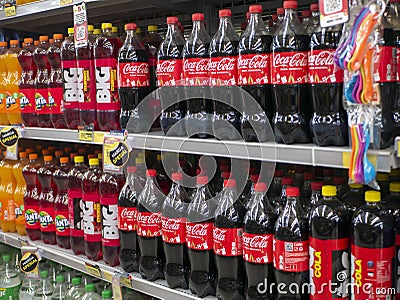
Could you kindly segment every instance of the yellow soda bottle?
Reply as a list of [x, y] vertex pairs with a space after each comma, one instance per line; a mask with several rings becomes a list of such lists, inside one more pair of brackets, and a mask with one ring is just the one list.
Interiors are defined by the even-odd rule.
[[14, 193], [15, 217], [15, 224], [16, 230], [19, 235], [26, 235], [25, 224], [24, 196], [26, 189], [26, 183], [22, 173], [22, 170], [25, 165], [29, 163], [28, 156], [28, 152], [19, 152], [19, 156], [20, 160], [13, 166], [13, 174], [16, 180], [16, 185]]
[[[16, 184], [12, 169], [14, 162], [6, 158], [5, 157], [0, 165], [1, 180], [0, 187], [0, 200], [2, 205], [1, 210], [2, 210], [1, 223], [1, 228], [3, 232], [16, 232], [15, 221], [15, 211], [14, 198], [13, 196]], [[6, 156], [6, 150], [3, 155]]]
[[0, 125], [8, 125], [9, 123], [6, 112], [6, 97], [5, 88], [7, 80], [7, 70], [6, 66], [4, 62], [5, 53], [7, 49], [7, 42], [0, 42]]
[[18, 46], [20, 42], [17, 40], [10, 40], [10, 48], [6, 51], [5, 55], [4, 60], [7, 70], [7, 83], [5, 88], [6, 90], [6, 105], [7, 117], [10, 124], [22, 124], [21, 114], [19, 94], [19, 83], [22, 73], [22, 69], [18, 60], [18, 55], [21, 50]]

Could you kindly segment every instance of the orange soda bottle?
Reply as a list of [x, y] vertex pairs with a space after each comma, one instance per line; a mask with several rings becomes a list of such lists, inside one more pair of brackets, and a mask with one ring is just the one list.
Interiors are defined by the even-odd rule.
[[[2, 213], [0, 221], [1, 228], [3, 232], [16, 232], [15, 221], [15, 213], [14, 196], [13, 196], [16, 184], [12, 169], [14, 162], [8, 159], [4, 158], [0, 164], [1, 183], [0, 184], [0, 195], [1, 209]], [[6, 151], [4, 151], [4, 156], [6, 157]]]
[[7, 117], [10, 124], [22, 124], [21, 113], [19, 95], [19, 83], [22, 73], [22, 69], [18, 60], [18, 55], [21, 50], [18, 46], [20, 41], [16, 40], [10, 40], [10, 48], [6, 52], [4, 58], [4, 62], [6, 66], [7, 70], [7, 83], [5, 87], [6, 93], [6, 105]]
[[7, 42], [0, 42], [0, 125], [8, 125], [9, 123], [6, 112], [6, 97], [5, 88], [7, 80], [7, 70], [6, 66], [4, 62], [5, 53], [7, 49]]
[[20, 152], [19, 155], [20, 161], [13, 165], [13, 174], [16, 180], [16, 185], [14, 193], [15, 217], [15, 224], [16, 230], [19, 235], [26, 235], [25, 222], [24, 196], [26, 189], [26, 183], [22, 173], [22, 170], [25, 165], [29, 163], [28, 156], [28, 152]]

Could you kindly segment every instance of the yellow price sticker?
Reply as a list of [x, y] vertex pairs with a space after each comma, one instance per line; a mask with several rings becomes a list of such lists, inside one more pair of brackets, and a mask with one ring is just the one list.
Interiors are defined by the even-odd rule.
[[397, 152], [396, 156], [399, 157], [400, 157], [400, 140], [397, 140]]
[[81, 141], [92, 142], [93, 140], [93, 133], [92, 131], [80, 130], [79, 133], [79, 140]]
[[92, 140], [96, 143], [103, 143], [105, 133], [103, 132], [94, 132], [94, 140]]
[[11, 17], [16, 15], [16, 6], [9, 6], [4, 8], [6, 18], [7, 17]]
[[98, 265], [94, 265], [87, 263], [85, 263], [85, 265], [87, 273], [91, 274], [92, 275], [97, 277], [102, 278], [100, 269]]
[[62, 6], [69, 5], [73, 3], [73, 0], [60, 0], [59, 5]]
[[113, 275], [111, 273], [103, 271], [105, 272], [103, 272], [104, 280], [111, 282], [112, 282], [112, 279]]
[[[343, 152], [342, 155], [342, 166], [345, 168], [349, 168], [350, 164], [351, 152]], [[367, 154], [368, 160], [374, 165], [375, 169], [377, 165], [377, 156], [374, 154]]]
[[121, 280], [121, 284], [127, 287], [132, 288], [132, 283], [131, 279], [126, 277], [122, 277]]

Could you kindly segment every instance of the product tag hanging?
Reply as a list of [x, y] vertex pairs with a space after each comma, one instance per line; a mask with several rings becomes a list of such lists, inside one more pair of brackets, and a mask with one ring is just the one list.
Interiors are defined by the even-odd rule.
[[36, 247], [30, 246], [25, 246], [21, 247], [22, 256], [19, 263], [19, 267], [21, 271], [25, 273], [27, 277], [32, 278], [39, 279], [39, 263], [41, 259], [41, 256], [38, 249]]
[[112, 172], [118, 174], [123, 174], [123, 169], [124, 165], [128, 162], [131, 149], [126, 142], [127, 132], [123, 132], [118, 134], [108, 134], [104, 136], [103, 147], [103, 170], [106, 172]]
[[319, 0], [320, 16], [320, 23], [321, 27], [327, 27], [345, 23], [349, 20], [349, 5], [348, 0]]
[[83, 1], [83, 3], [79, 4], [73, 6], [74, 28], [74, 42], [75, 48], [86, 47], [88, 43], [88, 29], [87, 24], [88, 26], [87, 16], [86, 5]]
[[0, 132], [0, 142], [5, 148], [6, 146], [6, 157], [7, 159], [16, 160], [18, 159], [18, 142], [21, 135], [20, 132], [20, 128], [8, 126], [3, 128]]

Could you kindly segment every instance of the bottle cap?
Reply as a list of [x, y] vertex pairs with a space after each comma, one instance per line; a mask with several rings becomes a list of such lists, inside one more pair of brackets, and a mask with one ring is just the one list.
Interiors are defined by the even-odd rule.
[[127, 30], [132, 30], [136, 31], [137, 25], [134, 23], [128, 23], [125, 25], [126, 29]]
[[7, 42], [0, 42], [0, 47], [7, 47]]
[[78, 155], [74, 157], [74, 163], [83, 163], [84, 161], [84, 157], [82, 156], [78, 156]]
[[324, 185], [322, 188], [322, 195], [326, 197], [331, 197], [336, 196], [337, 193], [336, 188], [335, 186], [329, 185]]
[[56, 147], [54, 146], [49, 146], [48, 149], [49, 151], [54, 152], [56, 149]]
[[45, 155], [44, 158], [44, 162], [51, 162], [53, 159], [54, 158], [50, 155]]
[[311, 182], [311, 190], [315, 191], [317, 190], [321, 190], [323, 186], [323, 182], [317, 181], [315, 182]]
[[283, 177], [284, 172], [282, 171], [284, 170], [277, 169], [279, 170], [275, 170], [274, 173], [274, 177]]
[[380, 192], [376, 191], [366, 191], [365, 194], [365, 201], [368, 202], [380, 202], [381, 198]]
[[9, 254], [4, 254], [2, 257], [3, 262], [10, 262], [11, 258]]
[[101, 29], [94, 29], [93, 34], [98, 35], [102, 34], [101, 33]]
[[229, 9], [221, 9], [223, 10], [219, 10], [219, 18], [226, 17], [231, 17], [232, 15], [232, 11]]
[[250, 5], [249, 8], [249, 12], [252, 13], [262, 13], [262, 5]]
[[66, 164], [69, 163], [69, 158], [67, 157], [61, 157], [60, 160], [61, 165], [62, 164]]
[[19, 42], [18, 40], [10, 40], [10, 46], [16, 46], [20, 43]]
[[157, 154], [156, 159], [158, 160], [156, 161], [161, 161], [162, 159], [162, 158], [161, 154]]
[[310, 6], [310, 10], [313, 12], [315, 12], [319, 11], [319, 7], [318, 4], [311, 4]]
[[352, 183], [353, 184], [349, 184], [349, 187], [352, 189], [359, 189], [363, 188], [363, 185], [362, 184]]
[[70, 160], [73, 161], [74, 161], [74, 158], [79, 154], [77, 153], [73, 152], [69, 154]]
[[33, 38], [25, 38], [24, 41], [25, 44], [29, 43], [30, 44], [34, 43], [33, 42]]
[[222, 172], [221, 175], [222, 178], [227, 179], [230, 177], [231, 173], [232, 172]]
[[236, 186], [236, 180], [234, 179], [228, 179], [224, 181], [224, 187], [229, 188], [235, 188]]
[[38, 46], [40, 43], [40, 41], [39, 40], [35, 40], [34, 42], [34, 46]]
[[72, 151], [72, 147], [64, 147], [64, 152], [66, 153], [70, 153]]
[[34, 153], [30, 154], [29, 155], [29, 159], [32, 160], [36, 160], [38, 158], [38, 154]]
[[230, 167], [227, 165], [220, 165], [220, 168], [221, 172], [229, 172], [230, 171]]
[[346, 181], [344, 177], [339, 176], [335, 176], [333, 179], [334, 184], [337, 185], [341, 185], [345, 184]]
[[98, 166], [99, 164], [99, 160], [96, 158], [90, 158], [89, 161], [89, 166]]
[[[250, 18], [250, 12], [248, 12], [250, 11], [246, 12], [246, 20], [249, 20]], [[245, 24], [247, 25], [246, 22]]]
[[196, 180], [196, 183], [199, 185], [204, 185], [208, 183], [208, 176], [198, 176]]
[[57, 157], [61, 157], [63, 155], [63, 151], [61, 150], [56, 150], [55, 153], [56, 158]]
[[298, 197], [300, 196], [300, 192], [298, 187], [287, 187], [286, 190], [286, 196], [289, 197]]
[[112, 299], [112, 294], [111, 290], [103, 290], [102, 293], [102, 299]]
[[63, 38], [63, 34], [53, 34], [53, 39], [56, 40], [62, 40]]
[[102, 23], [101, 28], [103, 30], [107, 29], [108, 28], [112, 28], [112, 23]]
[[127, 173], [136, 173], [137, 171], [137, 167], [135, 166], [128, 166], [127, 169]]
[[389, 179], [389, 174], [387, 173], [377, 173], [376, 178], [377, 181], [388, 181]]
[[282, 185], [292, 185], [294, 182], [293, 178], [291, 177], [283, 177], [281, 180]]
[[74, 29], [75, 28], [71, 27], [67, 29], [68, 34], [74, 34]]
[[140, 164], [144, 164], [144, 158], [142, 157], [136, 157], [135, 159], [135, 163], [136, 165]]
[[49, 39], [49, 37], [47, 36], [39, 36], [39, 41], [42, 42], [47, 42]]
[[71, 282], [73, 286], [79, 286], [81, 283], [81, 278], [77, 277], [73, 277]]
[[112, 26], [112, 32], [114, 33], [118, 33], [118, 27], [116, 26]]
[[26, 152], [29, 154], [33, 153], [34, 151], [34, 149], [32, 148], [26, 148], [25, 151]]
[[66, 280], [65, 279], [64, 275], [57, 275], [56, 278], [56, 282], [58, 283], [62, 283]]
[[85, 287], [85, 291], [88, 292], [94, 292], [95, 290], [95, 288], [94, 284], [86, 284]]
[[85, 154], [87, 153], [87, 149], [85, 148], [80, 148], [79, 147], [78, 152], [80, 155]]
[[182, 181], [183, 179], [183, 174], [180, 172], [176, 172], [172, 173], [172, 180], [175, 181]]
[[200, 13], [196, 13], [192, 15], [192, 21], [204, 21], [204, 14]]
[[315, 175], [312, 173], [304, 173], [303, 176], [303, 180], [307, 180], [308, 181], [313, 180], [315, 179]]
[[157, 171], [154, 169], [148, 169], [146, 172], [146, 176], [149, 177], [155, 177], [157, 175]]
[[303, 10], [301, 14], [302, 16], [303, 17], [311, 17], [311, 11], [309, 10]]
[[27, 158], [28, 157], [28, 153], [23, 151], [24, 152], [19, 152], [19, 157], [22, 158]]
[[93, 32], [94, 30], [94, 26], [92, 25], [88, 25], [88, 32]]
[[254, 183], [255, 183], [259, 180], [260, 176], [259, 174], [254, 174], [250, 175], [250, 181]]
[[298, 5], [297, 1], [293, 1], [289, 0], [290, 1], [284, 1], [284, 9], [297, 9], [298, 7]]
[[272, 20], [272, 21], [276, 22], [278, 19], [278, 15], [276, 14], [272, 14], [272, 18], [271, 16]]
[[389, 190], [390, 188], [390, 192], [400, 192], [400, 182], [393, 182], [391, 184], [390, 182]]
[[139, 26], [136, 30], [136, 34], [141, 34], [141, 29]]
[[148, 27], [148, 31], [151, 32], [157, 32], [158, 31], [158, 27], [155, 25], [149, 25]]
[[259, 182], [255, 184], [254, 188], [256, 192], [266, 192], [267, 188], [267, 187], [266, 183], [262, 182]]
[[284, 8], [282, 7], [278, 8], [277, 9], [277, 15], [284, 15]]
[[102, 160], [103, 155], [101, 154], [103, 153], [99, 153], [97, 156], [98, 159], [101, 160]]
[[40, 278], [47, 278], [48, 276], [48, 270], [44, 270], [40, 271]]

